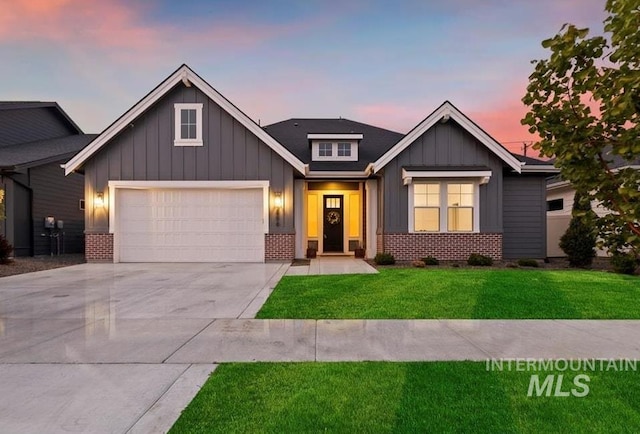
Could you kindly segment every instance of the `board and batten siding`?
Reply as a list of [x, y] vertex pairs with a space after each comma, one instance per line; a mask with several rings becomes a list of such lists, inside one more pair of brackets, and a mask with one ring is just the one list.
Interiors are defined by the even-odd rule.
[[[283, 208], [280, 214], [280, 225], [276, 226], [275, 215], [270, 203], [270, 233], [294, 233], [293, 210], [293, 167], [267, 145], [198, 89], [194, 87], [187, 87], [180, 83], [87, 161], [85, 168], [85, 197], [92, 198], [96, 192], [104, 192], [107, 201], [108, 180], [268, 180], [272, 191], [282, 192]], [[203, 103], [203, 147], [174, 146], [174, 107], [175, 103]], [[108, 210], [93, 209], [93, 201], [87, 200], [86, 233], [103, 233], [108, 231]]]
[[544, 176], [524, 175], [520, 176], [504, 176], [504, 220], [503, 243], [503, 255], [504, 259], [528, 258], [546, 258], [546, 182]]
[[448, 123], [438, 123], [418, 138], [385, 167], [383, 187], [384, 191], [384, 233], [408, 233], [408, 186], [403, 185], [402, 168], [408, 166], [485, 166], [491, 168], [492, 174], [490, 182], [480, 187], [480, 232], [502, 232], [502, 194], [503, 162], [481, 143], [451, 119]]
[[51, 238], [41, 235], [47, 233], [44, 229], [44, 217], [51, 216], [64, 222], [64, 226], [61, 232], [64, 232], [60, 248], [65, 253], [84, 253], [84, 211], [80, 210], [79, 200], [83, 199], [84, 189], [84, 177], [76, 172], [65, 177], [64, 172], [59, 166], [66, 161], [61, 161], [48, 164], [30, 169], [30, 186], [32, 190], [32, 206], [34, 255], [46, 255], [51, 253]]

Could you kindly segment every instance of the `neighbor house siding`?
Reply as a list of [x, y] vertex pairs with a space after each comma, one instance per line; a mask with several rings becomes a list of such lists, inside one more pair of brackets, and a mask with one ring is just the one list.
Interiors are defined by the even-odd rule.
[[[272, 191], [282, 192], [283, 209], [280, 215], [280, 225], [276, 226], [275, 217], [271, 205], [270, 233], [290, 234], [294, 232], [293, 207], [293, 168], [279, 155], [198, 89], [179, 84], [88, 161], [85, 166], [85, 196], [91, 199], [96, 192], [103, 192], [107, 198], [109, 180], [268, 180]], [[203, 147], [177, 147], [173, 145], [174, 135], [174, 103], [203, 103]], [[86, 233], [104, 233], [108, 231], [108, 210], [93, 209], [92, 201], [87, 200]]]
[[480, 232], [497, 233], [502, 232], [502, 182], [503, 162], [470, 134], [452, 120], [446, 123], [437, 123], [402, 152], [384, 168], [384, 233], [408, 233], [408, 187], [403, 185], [402, 168], [408, 166], [485, 166], [491, 169], [492, 175], [488, 184], [480, 186]]
[[544, 176], [528, 176], [524, 175], [519, 177], [513, 176], [504, 176], [504, 220], [503, 243], [503, 258], [542, 258], [546, 256], [546, 184]]
[[50, 253], [51, 241], [48, 236], [41, 236], [48, 233], [44, 230], [43, 221], [46, 216], [52, 216], [57, 220], [65, 222], [62, 230], [63, 236], [60, 240], [60, 251], [66, 253], [82, 253], [84, 249], [84, 212], [79, 209], [79, 200], [84, 198], [84, 178], [81, 174], [73, 173], [65, 178], [63, 169], [59, 165], [65, 161], [61, 161], [30, 169], [30, 183], [33, 193], [32, 203], [34, 255], [44, 255]]

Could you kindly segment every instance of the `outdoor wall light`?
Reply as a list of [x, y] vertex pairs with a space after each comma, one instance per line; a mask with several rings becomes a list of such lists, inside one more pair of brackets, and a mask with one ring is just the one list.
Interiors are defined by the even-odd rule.
[[282, 209], [283, 205], [282, 193], [277, 191], [274, 195], [274, 205], [276, 212], [276, 226], [280, 226], [280, 210]]
[[104, 194], [101, 192], [97, 192], [94, 199], [94, 207], [97, 208], [103, 208], [104, 206]]

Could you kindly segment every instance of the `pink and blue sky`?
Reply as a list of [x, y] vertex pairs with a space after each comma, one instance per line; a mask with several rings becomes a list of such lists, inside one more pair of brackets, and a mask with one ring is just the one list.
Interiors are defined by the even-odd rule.
[[406, 133], [445, 100], [449, 100], [510, 149], [518, 151], [531, 136], [519, 121], [526, 111], [521, 101], [532, 66], [530, 60], [548, 56], [539, 42], [557, 33], [565, 21], [592, 28], [597, 33], [602, 27], [605, 0], [411, 0], [407, 1], [323, 0], [275, 1], [75, 0], [0, 0], [0, 100], [56, 100], [86, 132], [100, 132], [184, 62], [261, 125], [295, 117], [344, 117]]

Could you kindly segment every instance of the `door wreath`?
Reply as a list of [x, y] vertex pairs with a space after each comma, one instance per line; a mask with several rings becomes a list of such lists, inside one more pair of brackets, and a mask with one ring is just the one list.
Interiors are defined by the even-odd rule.
[[326, 219], [329, 224], [334, 225], [340, 223], [340, 214], [335, 211], [331, 211], [327, 213]]

